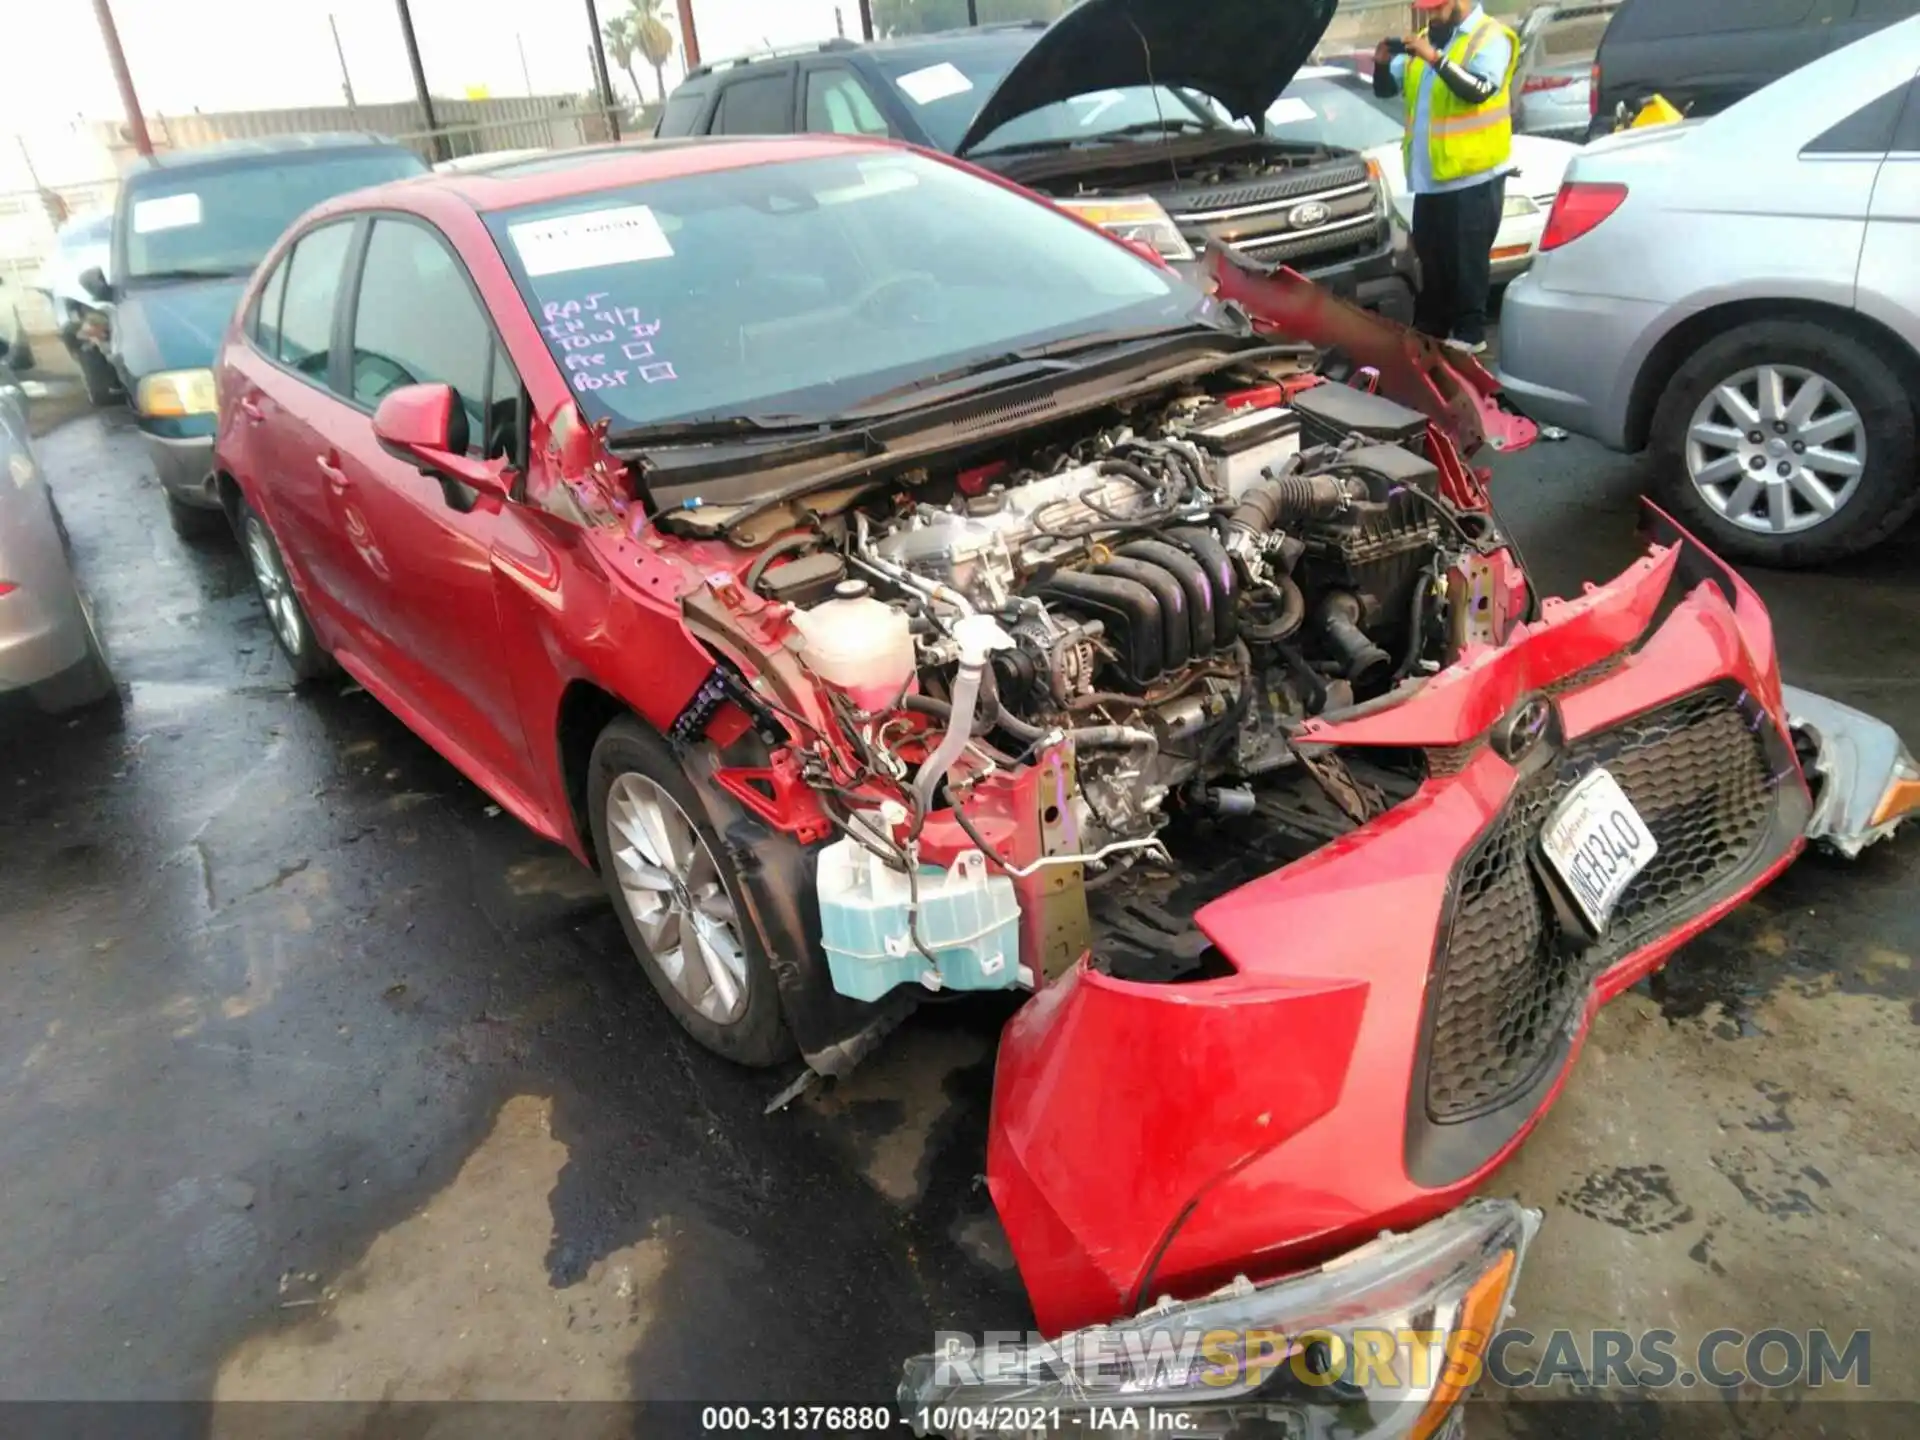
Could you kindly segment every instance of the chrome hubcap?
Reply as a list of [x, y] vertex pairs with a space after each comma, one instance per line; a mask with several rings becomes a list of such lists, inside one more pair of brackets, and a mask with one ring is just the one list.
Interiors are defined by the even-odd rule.
[[289, 654], [298, 654], [302, 646], [302, 625], [297, 601], [271, 537], [257, 518], [249, 517], [246, 523], [246, 547], [251, 567], [264, 605], [277, 635]]
[[1803, 532], [1829, 520], [1851, 499], [1860, 482], [1867, 458], [1865, 427], [1855, 405], [1839, 387], [1818, 374], [1798, 367], [1770, 365], [1743, 370], [1720, 384], [1697, 407], [1689, 427], [1685, 457], [1693, 484], [1709, 506], [1730, 522], [1750, 531], [1779, 535]]
[[719, 1024], [732, 1024], [746, 1012], [747, 974], [738, 916], [713, 856], [689, 818], [666, 791], [645, 776], [629, 773], [615, 779], [606, 801], [606, 826], [616, 878], [625, 904], [651, 957], [686, 1002], [704, 1017]]

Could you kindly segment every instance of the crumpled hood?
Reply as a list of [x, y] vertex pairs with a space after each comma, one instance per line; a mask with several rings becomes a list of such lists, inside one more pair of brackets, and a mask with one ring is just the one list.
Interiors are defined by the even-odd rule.
[[222, 337], [248, 282], [245, 276], [169, 284], [123, 293], [112, 311], [113, 345], [127, 374], [135, 379], [161, 370], [211, 368]]
[[1186, 87], [1216, 99], [1241, 119], [1264, 115], [1311, 53], [1333, 18], [1337, 0], [1083, 0], [1043, 34], [986, 101], [955, 151], [962, 156], [1001, 125], [1042, 107], [1095, 91], [1152, 84]]

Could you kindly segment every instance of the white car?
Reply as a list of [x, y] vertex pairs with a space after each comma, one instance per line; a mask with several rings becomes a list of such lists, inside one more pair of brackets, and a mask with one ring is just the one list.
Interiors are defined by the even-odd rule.
[[62, 338], [69, 338], [77, 331], [83, 315], [98, 303], [83, 288], [79, 277], [91, 268], [100, 268], [105, 275], [110, 269], [111, 230], [113, 218], [112, 211], [70, 219], [56, 233], [54, 247], [43, 264], [33, 286], [45, 297]]
[[[1376, 97], [1370, 79], [1341, 67], [1304, 67], [1267, 114], [1267, 131], [1285, 140], [1322, 143], [1360, 151], [1376, 164], [1401, 224], [1411, 229], [1414, 198], [1408, 189], [1403, 160], [1404, 100]], [[1552, 205], [1567, 168], [1580, 148], [1564, 141], [1515, 134], [1503, 221], [1492, 252], [1494, 283], [1505, 283], [1525, 271], [1534, 262]]]

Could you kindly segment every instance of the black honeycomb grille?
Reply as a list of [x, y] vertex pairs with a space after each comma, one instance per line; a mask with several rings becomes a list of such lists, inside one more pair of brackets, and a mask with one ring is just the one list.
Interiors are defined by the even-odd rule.
[[[1706, 908], [1722, 885], [1748, 868], [1768, 841], [1780, 786], [1765, 735], [1765, 713], [1738, 689], [1714, 687], [1574, 744], [1553, 764], [1523, 781], [1502, 816], [1469, 854], [1457, 875], [1454, 913], [1438, 954], [1426, 1077], [1426, 1111], [1437, 1124], [1464, 1121], [1498, 1108], [1532, 1085], [1593, 982], [1611, 963]], [[1540, 829], [1562, 796], [1594, 766], [1606, 766], [1632, 801], [1659, 845], [1656, 857], [1621, 896], [1603, 941], [1584, 949], [1560, 927], [1536, 853]]]

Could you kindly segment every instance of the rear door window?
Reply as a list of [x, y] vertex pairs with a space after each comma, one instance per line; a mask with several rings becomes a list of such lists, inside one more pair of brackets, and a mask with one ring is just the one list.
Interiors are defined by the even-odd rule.
[[257, 346], [267, 355], [274, 356], [278, 354], [281, 311], [290, 256], [282, 256], [258, 295], [250, 329]]
[[805, 129], [810, 132], [879, 137], [889, 136], [893, 131], [871, 92], [858, 76], [844, 66], [809, 70], [805, 76]]
[[1814, 155], [1882, 156], [1893, 146], [1896, 127], [1907, 102], [1909, 85], [1902, 85], [1861, 107], [1808, 144], [1801, 153]]
[[710, 133], [733, 135], [782, 134], [792, 131], [793, 68], [789, 66], [764, 74], [751, 74], [732, 81], [723, 88]]
[[323, 225], [299, 239], [286, 263], [287, 276], [274, 358], [320, 385], [327, 383], [331, 365], [334, 322], [344, 264], [357, 222], [346, 220]]
[[1891, 150], [1896, 154], [1904, 156], [1920, 155], [1920, 78], [1909, 84], [1906, 102], [1891, 144]]
[[703, 112], [710, 92], [704, 89], [690, 89], [683, 87], [668, 98], [655, 131], [657, 138], [677, 138], [693, 135]]

